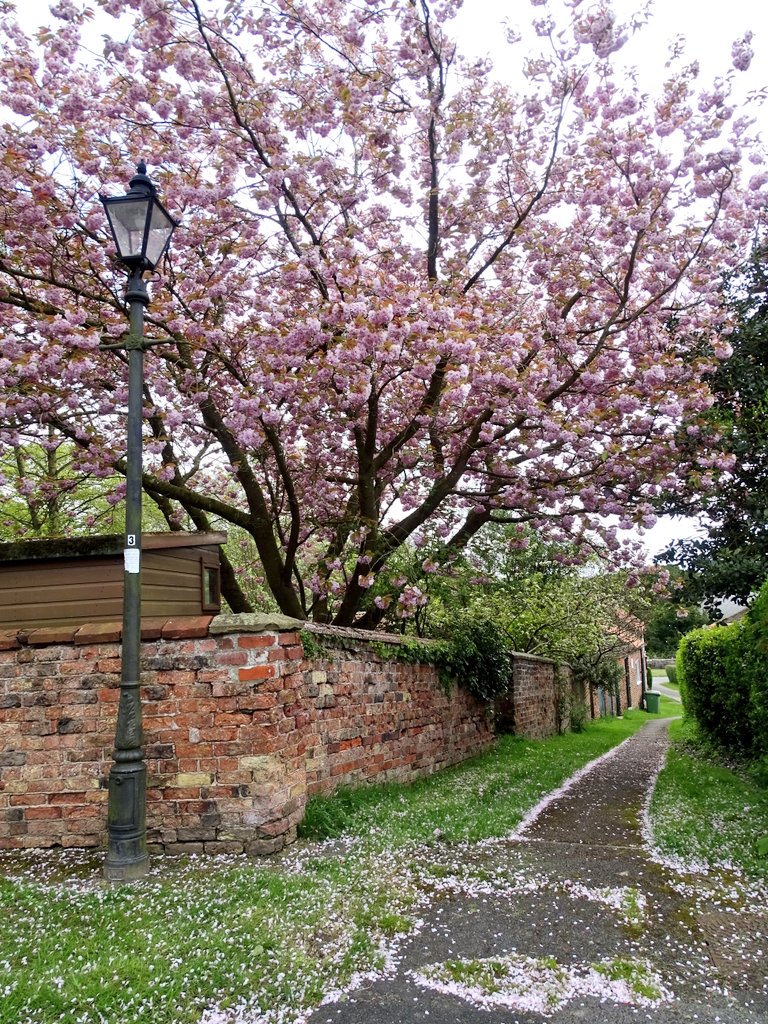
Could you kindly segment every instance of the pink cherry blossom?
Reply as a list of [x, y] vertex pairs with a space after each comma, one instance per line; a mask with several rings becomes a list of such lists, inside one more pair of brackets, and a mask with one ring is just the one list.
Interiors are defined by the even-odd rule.
[[[170, 524], [189, 514], [200, 527], [229, 524], [248, 534], [278, 607], [294, 616], [376, 625], [387, 602], [410, 616], [428, 599], [417, 579], [392, 581], [397, 598], [372, 594], [373, 583], [404, 544], [417, 549], [434, 530], [449, 553], [467, 544], [486, 522], [502, 514], [553, 537], [607, 544], [625, 556], [603, 518], [643, 523], [661, 491], [707, 484], [725, 463], [701, 416], [711, 403], [705, 377], [729, 349], [719, 294], [723, 275], [738, 268], [765, 216], [768, 175], [755, 129], [733, 100], [731, 70], [700, 84], [694, 66], [673, 65], [656, 90], [643, 91], [612, 62], [628, 31], [606, 4], [567, 3], [569, 22], [543, 25], [542, 53], [513, 55], [528, 76], [516, 91], [486, 61], [466, 62], [450, 32], [456, 2], [383, 5], [310, 0], [276, 6], [192, 0], [106, 0], [103, 55], [96, 59], [79, 37], [89, 18], [81, 5], [61, 0], [40, 43], [29, 41], [7, 13], [0, 23], [0, 194], [4, 240], [0, 249], [0, 445], [7, 449], [54, 434], [78, 445], [78, 471], [102, 479], [124, 470], [125, 355], [99, 346], [125, 336], [124, 271], [117, 265], [98, 196], [123, 192], [138, 159], [145, 158], [165, 204], [182, 221], [168, 257], [149, 281], [148, 336], [162, 341], [145, 359], [145, 482]], [[737, 70], [749, 63], [747, 35], [732, 50]], [[231, 599], [243, 608], [249, 600], [233, 576]], [[418, 560], [425, 577], [439, 562], [425, 553]]]

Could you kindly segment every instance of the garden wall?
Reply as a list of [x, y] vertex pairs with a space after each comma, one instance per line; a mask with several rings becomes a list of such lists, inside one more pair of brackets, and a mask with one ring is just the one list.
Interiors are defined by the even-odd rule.
[[498, 729], [533, 738], [543, 738], [561, 731], [567, 721], [567, 702], [571, 696], [570, 682], [571, 674], [569, 665], [557, 665], [552, 661], [532, 655], [516, 653], [513, 660], [511, 685], [508, 692], [497, 702]]
[[[371, 779], [406, 779], [430, 773], [486, 749], [492, 741], [492, 723], [485, 709], [459, 687], [446, 694], [433, 667], [381, 660], [359, 633], [336, 631], [321, 638], [326, 649], [307, 659], [294, 623], [288, 629], [254, 616], [219, 616], [144, 623], [142, 652], [144, 721], [148, 775], [148, 842], [167, 851], [268, 853], [293, 840], [308, 794]], [[119, 624], [81, 626], [0, 635], [0, 774], [0, 848], [104, 845], [106, 798], [120, 677]]]
[[[439, 770], [490, 747], [494, 725], [485, 707], [458, 686], [446, 693], [433, 666], [382, 659], [361, 631], [322, 628], [305, 652], [295, 621], [261, 616], [204, 616], [143, 623], [142, 693], [148, 778], [147, 819], [149, 848], [169, 852], [274, 852], [293, 839], [309, 794], [331, 791], [338, 783], [410, 779]], [[106, 839], [106, 801], [120, 679], [120, 624], [103, 624], [0, 633], [0, 849], [104, 846]], [[524, 657], [517, 671], [528, 680], [517, 726], [535, 736], [553, 730], [551, 690], [543, 688], [536, 698], [534, 677], [552, 664]]]

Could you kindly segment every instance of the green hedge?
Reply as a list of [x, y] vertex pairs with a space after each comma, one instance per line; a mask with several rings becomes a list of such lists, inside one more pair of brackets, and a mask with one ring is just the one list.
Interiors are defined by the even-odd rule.
[[727, 751], [752, 758], [758, 758], [768, 753], [768, 583], [766, 583], [746, 617], [741, 621], [725, 626], [697, 629], [682, 638], [677, 657], [677, 674], [684, 711], [696, 721], [701, 731], [711, 742]]
[[510, 687], [512, 675], [511, 648], [507, 634], [495, 621], [478, 614], [465, 613], [454, 617], [450, 626], [442, 627], [446, 636], [427, 643], [413, 637], [400, 644], [387, 644], [385, 640], [373, 646], [385, 656], [408, 662], [433, 664], [438, 668], [443, 685], [448, 689], [453, 682], [458, 682], [479, 700], [490, 704]]
[[749, 665], [750, 675], [750, 701], [749, 714], [755, 736], [756, 752], [761, 755], [768, 753], [768, 580], [748, 612], [746, 628], [750, 651]]

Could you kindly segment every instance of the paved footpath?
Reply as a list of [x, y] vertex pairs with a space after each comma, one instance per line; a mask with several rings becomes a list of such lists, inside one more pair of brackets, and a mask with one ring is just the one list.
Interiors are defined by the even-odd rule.
[[653, 690], [658, 692], [662, 695], [667, 697], [679, 703], [681, 703], [679, 688], [671, 686], [667, 682], [656, 678], [653, 683]]
[[[765, 1024], [768, 1019], [768, 901], [765, 888], [751, 887], [725, 875], [687, 874], [660, 864], [648, 853], [643, 832], [643, 809], [667, 749], [666, 722], [655, 720], [564, 788], [514, 838], [425, 852], [422, 879], [427, 898], [421, 928], [400, 947], [388, 976], [371, 981], [311, 1014], [309, 1024], [530, 1024], [537, 1022], [605, 1024], [650, 1020], [666, 1024]], [[632, 991], [605, 981], [605, 971], [615, 978], [630, 971]]]

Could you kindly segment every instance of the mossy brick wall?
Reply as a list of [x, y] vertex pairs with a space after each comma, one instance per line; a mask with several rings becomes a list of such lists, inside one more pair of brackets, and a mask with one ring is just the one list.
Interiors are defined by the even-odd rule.
[[[142, 692], [148, 779], [147, 823], [149, 847], [168, 851], [272, 853], [293, 839], [309, 793], [372, 779], [405, 779], [425, 774], [486, 749], [492, 741], [491, 722], [484, 708], [458, 687], [446, 695], [432, 667], [380, 660], [361, 636], [323, 636], [328, 649], [321, 658], [307, 659], [296, 629], [274, 629], [261, 632], [214, 630], [209, 617], [144, 623], [142, 651]], [[106, 799], [120, 677], [119, 625], [108, 624], [0, 635], [0, 848], [103, 846], [105, 841]]]

